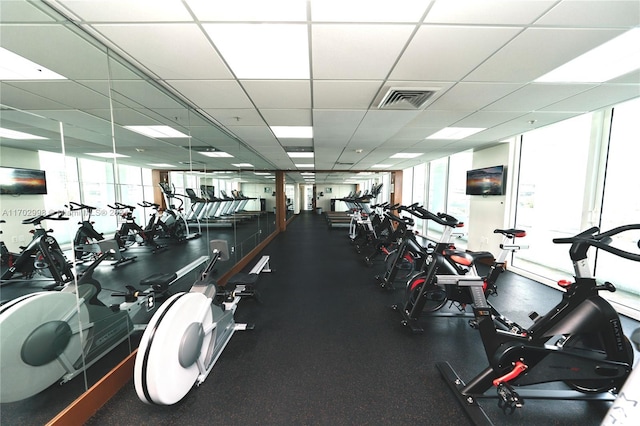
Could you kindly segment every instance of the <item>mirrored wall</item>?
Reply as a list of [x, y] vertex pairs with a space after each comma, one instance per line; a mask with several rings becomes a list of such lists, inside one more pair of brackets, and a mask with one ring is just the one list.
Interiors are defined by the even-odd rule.
[[[168, 90], [39, 2], [2, 2], [1, 47], [41, 65], [42, 76], [1, 80], [0, 153], [2, 172], [22, 179], [25, 173], [45, 171], [46, 189], [36, 193], [24, 190], [0, 195], [2, 238], [12, 262], [3, 267], [0, 314], [2, 362], [1, 424], [46, 423], [107, 373], [137, 347], [140, 329], [169, 294], [188, 289], [209, 258], [209, 240], [226, 240], [230, 259], [215, 266], [220, 277], [275, 230], [275, 175], [257, 154], [172, 94]], [[140, 281], [154, 274], [176, 274], [180, 276], [166, 288], [167, 280], [157, 280], [154, 309], [125, 298], [128, 285], [143, 291], [150, 287]], [[231, 171], [216, 159], [221, 155], [233, 156], [239, 166]], [[149, 222], [158, 220], [175, 226], [153, 233]], [[43, 336], [59, 343], [56, 348], [42, 347], [37, 338]], [[48, 75], [47, 65], [58, 64], [55, 75]], [[6, 272], [23, 254], [19, 269]]]

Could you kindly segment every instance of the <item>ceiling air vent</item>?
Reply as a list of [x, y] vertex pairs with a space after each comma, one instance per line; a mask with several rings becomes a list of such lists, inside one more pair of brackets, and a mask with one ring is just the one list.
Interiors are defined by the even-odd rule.
[[434, 90], [419, 88], [390, 88], [377, 107], [380, 109], [411, 110], [421, 109], [427, 101], [435, 92]]

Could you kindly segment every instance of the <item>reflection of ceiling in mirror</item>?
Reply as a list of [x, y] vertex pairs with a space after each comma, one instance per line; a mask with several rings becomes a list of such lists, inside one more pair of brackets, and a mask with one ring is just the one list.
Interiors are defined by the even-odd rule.
[[[604, 83], [536, 82], [539, 77], [580, 54], [610, 40], [636, 25], [640, 9], [638, 2], [593, 1], [587, 11], [572, 1], [519, 3], [505, 1], [499, 15], [484, 14], [469, 2], [460, 8], [446, 2], [415, 2], [407, 8], [385, 7], [385, 1], [372, 3], [351, 17], [343, 6], [333, 11], [323, 0], [308, 0], [286, 9], [236, 8], [233, 3], [218, 5], [214, 12], [203, 2], [186, 1], [162, 2], [151, 10], [126, 2], [49, 0], [44, 2], [0, 1], [1, 47], [30, 61], [57, 79], [3, 78], [1, 127], [47, 138], [22, 141], [3, 138], [2, 145], [25, 149], [59, 150], [60, 131], [56, 122], [63, 122], [66, 153], [77, 156], [113, 150], [114, 140], [122, 164], [180, 169], [264, 171], [284, 170], [291, 181], [304, 182], [303, 171], [330, 171], [325, 181], [341, 180], [340, 172], [399, 170], [466, 150], [486, 148], [524, 132], [639, 96], [640, 80], [637, 70]], [[188, 137], [146, 136], [129, 130], [124, 126], [168, 126]], [[305, 135], [277, 136], [274, 130], [307, 130]], [[443, 129], [454, 131], [459, 139], [435, 138]], [[290, 152], [313, 153], [313, 157], [291, 158]], [[531, 47], [553, 46], [543, 51]]]

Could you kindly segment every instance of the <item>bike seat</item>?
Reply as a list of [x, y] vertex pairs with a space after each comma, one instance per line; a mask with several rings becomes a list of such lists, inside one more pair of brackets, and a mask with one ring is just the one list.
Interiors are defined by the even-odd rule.
[[509, 229], [496, 229], [495, 228], [494, 233], [499, 233], [508, 236], [516, 237], [517, 238], [526, 236], [526, 232], [527, 231], [518, 229], [511, 228]]
[[486, 251], [476, 252], [467, 252], [459, 250], [451, 249], [445, 249], [443, 253], [446, 256], [454, 262], [464, 266], [470, 266], [475, 262], [479, 260], [489, 260], [493, 261], [495, 259], [492, 253]]
[[170, 283], [177, 278], [177, 273], [156, 273], [144, 278], [140, 281], [140, 285], [145, 286], [151, 286], [155, 290], [159, 291], [163, 291], [167, 289]]

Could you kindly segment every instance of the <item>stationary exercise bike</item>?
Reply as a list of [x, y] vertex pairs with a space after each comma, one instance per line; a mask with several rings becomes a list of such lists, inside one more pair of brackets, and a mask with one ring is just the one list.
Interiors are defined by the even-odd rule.
[[172, 296], [159, 308], [150, 321], [141, 339], [134, 367], [134, 384], [138, 396], [144, 403], [162, 405], [171, 405], [183, 399], [194, 385], [198, 386], [205, 380], [235, 331], [253, 329], [253, 324], [239, 324], [234, 321], [234, 314], [241, 297], [253, 296], [253, 290], [240, 284], [230, 291], [219, 289], [212, 275], [218, 260], [229, 260], [227, 242], [223, 240], [211, 240], [210, 245], [213, 256], [199, 278], [188, 292], [181, 292]]
[[[156, 235], [159, 231], [155, 225], [155, 215], [153, 215], [149, 223], [144, 229], [136, 223], [133, 213], [135, 206], [127, 205], [116, 201], [113, 205], [107, 205], [120, 215], [122, 219], [121, 227], [115, 233], [114, 238], [118, 243], [119, 247], [126, 249], [131, 247], [136, 244], [150, 248], [154, 254], [166, 249], [166, 245], [160, 244], [156, 241]], [[138, 205], [144, 207], [158, 206], [147, 202]]]
[[36, 273], [48, 278], [53, 279], [54, 283], [45, 287], [50, 289], [62, 286], [74, 279], [74, 274], [71, 265], [66, 258], [55, 238], [51, 234], [51, 230], [44, 229], [41, 223], [45, 220], [68, 220], [63, 211], [56, 211], [46, 215], [42, 215], [23, 220], [22, 224], [30, 224], [34, 226], [32, 239], [26, 248], [16, 256], [11, 265], [5, 270], [0, 279], [4, 281], [11, 280], [17, 273], [20, 278], [29, 279], [33, 278]]
[[[68, 206], [71, 212], [76, 211], [80, 211], [81, 217], [80, 226], [76, 232], [73, 243], [76, 262], [94, 261], [101, 253], [108, 252], [110, 258], [115, 261], [111, 265], [115, 267], [135, 260], [137, 256], [124, 257], [121, 252], [127, 249], [123, 243], [117, 239], [105, 239], [104, 235], [95, 229], [91, 220], [91, 214], [97, 208], [80, 203], [70, 202]], [[83, 212], [87, 211], [86, 218]]]
[[[404, 302], [393, 306], [393, 308], [400, 311], [403, 317], [402, 324], [409, 327], [413, 332], [422, 332], [419, 322], [420, 318], [425, 316], [456, 317], [474, 316], [466, 310], [473, 302], [473, 298], [468, 286], [458, 286], [459, 275], [479, 276], [476, 263], [481, 260], [492, 261], [492, 266], [483, 281], [483, 290], [486, 298], [497, 295], [498, 291], [496, 283], [501, 273], [505, 271], [506, 259], [511, 254], [527, 246], [515, 244], [515, 240], [526, 236], [526, 231], [515, 229], [497, 229], [493, 232], [502, 235], [501, 250], [496, 260], [490, 252], [469, 252], [438, 246], [428, 255], [424, 270], [420, 273], [414, 276], [407, 282]], [[492, 314], [497, 322], [501, 323], [505, 329], [519, 330], [519, 326], [500, 314], [492, 308]], [[447, 304], [457, 307], [458, 312], [438, 312]], [[455, 276], [450, 279], [444, 275]]]
[[[626, 259], [640, 262], [640, 255], [611, 246], [611, 237], [627, 231], [640, 229], [640, 223], [618, 227], [605, 232], [593, 227], [573, 237], [553, 239], [554, 243], [571, 244], [570, 253], [575, 273], [575, 282], [560, 281], [559, 285], [566, 290], [560, 302], [545, 315], [529, 314], [535, 323], [529, 328], [515, 332], [502, 330], [497, 327], [483, 289], [483, 278], [471, 276], [444, 276], [445, 280], [457, 279], [457, 286], [467, 286], [472, 294], [476, 326], [480, 333], [489, 364], [482, 372], [466, 383], [458, 376], [448, 362], [439, 362], [437, 367], [470, 418], [477, 424], [492, 424], [479, 403], [478, 398], [491, 398], [486, 392], [495, 386], [499, 407], [506, 413], [512, 413], [523, 405], [526, 398], [561, 400], [588, 400], [611, 401], [622, 387], [632, 370], [634, 354], [632, 346], [624, 334], [618, 312], [600, 295], [600, 291], [616, 291], [613, 283], [598, 284], [590, 269], [587, 254], [590, 247], [595, 247]], [[527, 385], [557, 382], [566, 384], [570, 389], [521, 389]]]

